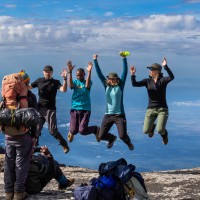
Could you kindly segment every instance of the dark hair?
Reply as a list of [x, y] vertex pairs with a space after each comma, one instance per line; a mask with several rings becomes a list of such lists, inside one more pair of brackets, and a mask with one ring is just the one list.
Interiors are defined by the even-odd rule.
[[79, 71], [84, 73], [85, 75], [85, 70], [82, 68], [78, 68], [76, 71], [76, 72]]

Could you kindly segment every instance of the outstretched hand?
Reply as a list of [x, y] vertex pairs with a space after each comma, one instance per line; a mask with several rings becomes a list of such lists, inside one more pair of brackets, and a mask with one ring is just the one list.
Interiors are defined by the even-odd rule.
[[72, 72], [73, 68], [74, 70], [75, 65], [73, 66], [71, 61], [69, 61], [71, 60], [67, 61], [68, 71], [71, 72]]
[[133, 65], [132, 67], [131, 65], [130, 70], [131, 75], [135, 75], [136, 69]]
[[96, 54], [93, 55], [93, 60], [97, 60], [98, 55]]
[[86, 69], [89, 73], [90, 72], [92, 71], [93, 64], [90, 60], [88, 63], [88, 67], [87, 65]]
[[162, 61], [162, 66], [165, 67], [163, 66], [167, 65], [167, 61], [165, 57], [164, 57]]
[[59, 74], [65, 79], [67, 76], [68, 72], [66, 68], [63, 68], [62, 72]]
[[42, 154], [46, 156], [50, 155], [51, 154], [47, 146], [41, 146], [40, 149], [41, 154]]

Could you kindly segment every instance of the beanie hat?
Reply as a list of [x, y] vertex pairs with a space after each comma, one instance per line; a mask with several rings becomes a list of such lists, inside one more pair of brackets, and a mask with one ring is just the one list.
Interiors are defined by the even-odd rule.
[[30, 82], [30, 78], [29, 75], [24, 71], [26, 70], [21, 70], [19, 73], [22, 77], [25, 84], [28, 84]]

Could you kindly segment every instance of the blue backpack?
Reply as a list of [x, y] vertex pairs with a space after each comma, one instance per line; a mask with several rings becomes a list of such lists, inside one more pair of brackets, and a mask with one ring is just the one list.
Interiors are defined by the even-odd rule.
[[110, 189], [114, 188], [115, 187], [117, 183], [115, 178], [111, 175], [105, 176], [107, 175], [102, 175], [104, 176], [101, 176], [97, 179], [93, 181], [92, 185], [93, 185], [99, 188]]

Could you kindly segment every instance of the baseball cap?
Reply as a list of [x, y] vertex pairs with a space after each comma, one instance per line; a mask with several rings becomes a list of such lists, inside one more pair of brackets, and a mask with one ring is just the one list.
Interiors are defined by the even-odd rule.
[[105, 77], [110, 78], [119, 78], [117, 73], [113, 72], [110, 73]]
[[153, 63], [151, 66], [147, 66], [148, 69], [152, 70], [156, 70], [160, 72], [162, 71], [162, 69], [161, 65], [157, 63]]
[[53, 71], [53, 67], [49, 65], [46, 65], [43, 69], [43, 71]]
[[19, 73], [22, 77], [25, 84], [28, 84], [30, 82], [30, 78], [29, 75], [24, 71], [26, 70], [21, 70]]

